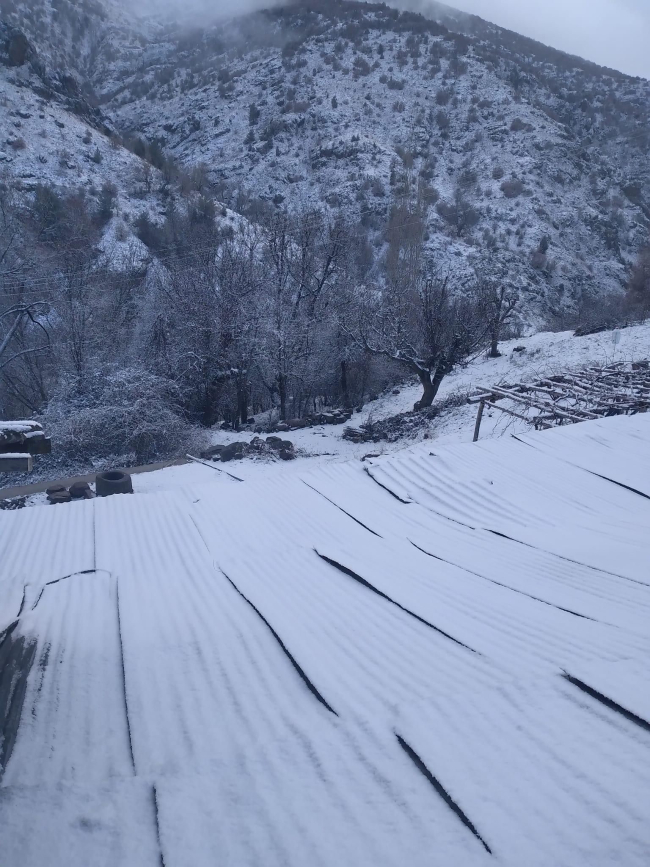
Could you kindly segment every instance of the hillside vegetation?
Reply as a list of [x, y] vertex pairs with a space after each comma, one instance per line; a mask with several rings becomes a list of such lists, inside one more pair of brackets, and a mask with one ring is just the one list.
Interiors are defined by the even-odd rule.
[[[199, 28], [152, 20], [118, 2], [6, 1], [0, 31], [0, 94], [6, 118], [0, 150], [0, 414], [9, 417], [37, 414], [56, 428], [65, 422], [66, 449], [79, 455], [107, 457], [106, 418], [116, 418], [140, 460], [175, 450], [197, 426], [246, 422], [248, 415], [275, 407], [283, 418], [293, 418], [327, 405], [356, 405], [409, 371], [421, 381], [421, 407], [429, 406], [445, 376], [482, 348], [496, 356], [500, 339], [528, 330], [643, 317], [650, 292], [648, 229], [650, 222], [650, 84], [552, 49], [446, 7], [433, 6], [430, 18], [377, 4], [307, 0]], [[155, 418], [167, 419], [162, 436]]]

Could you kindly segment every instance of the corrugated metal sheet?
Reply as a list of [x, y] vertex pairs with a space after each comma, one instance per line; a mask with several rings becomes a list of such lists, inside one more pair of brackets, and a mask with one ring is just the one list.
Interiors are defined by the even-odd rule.
[[[11, 676], [0, 681], [0, 700], [20, 722], [0, 784], [0, 865], [27, 867], [107, 863], [131, 867], [163, 862], [166, 867], [296, 867], [474, 865], [608, 867], [618, 858], [628, 867], [646, 867], [650, 836], [643, 805], [650, 801], [650, 723], [640, 693], [649, 656], [648, 500], [595, 475], [613, 451], [619, 456], [614, 475], [629, 479], [636, 462], [644, 467], [647, 423], [613, 424], [584, 425], [521, 442], [512, 439], [443, 449], [419, 447], [392, 457], [202, 489], [198, 498], [170, 493], [115, 497], [58, 509], [34, 509], [12, 514], [4, 541], [0, 591], [13, 607], [27, 582], [22, 615], [0, 651]], [[626, 448], [625, 462], [616, 448], [619, 433]]]

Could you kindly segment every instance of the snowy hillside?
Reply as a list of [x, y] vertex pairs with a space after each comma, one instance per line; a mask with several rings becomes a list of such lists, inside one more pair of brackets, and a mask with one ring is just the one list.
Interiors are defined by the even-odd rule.
[[[390, 214], [391, 200], [400, 202], [393, 223], [408, 221], [410, 211], [423, 217], [433, 251], [447, 259], [472, 255], [477, 247], [503, 246], [520, 262], [520, 282], [532, 299], [547, 292], [552, 308], [571, 302], [589, 282], [614, 290], [624, 280], [625, 263], [645, 237], [643, 212], [623, 194], [637, 163], [616, 163], [596, 142], [613, 134], [599, 118], [573, 130], [547, 80], [534, 81], [521, 71], [517, 80], [507, 60], [495, 63], [484, 42], [467, 46], [432, 24], [401, 21], [385, 9], [355, 16], [342, 3], [330, 17], [290, 12], [269, 16], [277, 34], [278, 48], [228, 50], [230, 42], [206, 35], [167, 59], [152, 55], [147, 74], [107, 103], [124, 125], [165, 141], [165, 145], [186, 164], [206, 163], [214, 180], [243, 185], [252, 196], [271, 201], [340, 208], [359, 215], [373, 237]], [[648, 91], [645, 83], [599, 78], [570, 69], [556, 75], [567, 89], [594, 87], [595, 107], [613, 91], [647, 113]], [[649, 131], [640, 125], [633, 132], [637, 139], [617, 145], [632, 156]], [[285, 42], [281, 26], [296, 38]]]
[[[361, 458], [370, 453], [392, 454], [407, 450], [415, 443], [425, 442], [433, 448], [442, 445], [472, 443], [477, 407], [462, 399], [469, 394], [496, 385], [518, 381], [530, 382], [545, 376], [582, 370], [592, 365], [602, 366], [620, 361], [633, 362], [647, 359], [650, 349], [650, 323], [583, 337], [574, 337], [573, 332], [541, 333], [504, 342], [500, 347], [502, 354], [497, 360], [482, 355], [452, 374], [442, 384], [439, 399], [444, 407], [436, 417], [418, 422], [410, 431], [408, 424], [400, 424], [399, 415], [411, 412], [421, 393], [420, 385], [407, 380], [397, 388], [391, 387], [353, 414], [350, 423], [354, 427], [393, 418], [396, 422], [394, 431], [389, 439], [373, 443], [354, 443], [344, 439], [342, 427], [323, 425], [282, 434], [299, 450], [300, 459], [290, 466], [273, 462], [243, 460], [225, 468], [249, 481], [260, 475], [273, 475], [302, 472], [303, 462], [310, 466]], [[215, 470], [195, 466], [161, 471], [136, 480], [135, 484], [142, 490], [159, 490], [214, 480]], [[496, 412], [486, 414], [481, 427], [481, 439], [498, 439], [528, 433], [531, 425]], [[249, 441], [257, 435], [253, 432], [213, 431], [211, 438], [214, 443], [229, 443], [234, 440]]]
[[[542, 377], [620, 362], [646, 361], [650, 351], [650, 326], [650, 322], [642, 325], [575, 338], [573, 332], [539, 333], [503, 342], [500, 346], [501, 358], [491, 359], [482, 354], [447, 377], [441, 388], [439, 399], [443, 407], [432, 417], [418, 418], [411, 410], [421, 395], [421, 385], [407, 379], [397, 387], [390, 386], [353, 413], [349, 423], [353, 427], [386, 422], [387, 437], [375, 442], [356, 443], [344, 438], [345, 426], [316, 425], [282, 434], [294, 446], [297, 459], [290, 463], [281, 462], [273, 452], [250, 455], [227, 465], [207, 462], [176, 466], [132, 476], [136, 493], [176, 492], [192, 500], [195, 485], [215, 484], [228, 478], [225, 472], [250, 482], [261, 478], [280, 479], [330, 464], [364, 459], [367, 455], [394, 455], [420, 443], [437, 450], [440, 446], [471, 443], [474, 435], [477, 407], [466, 402], [467, 395], [502, 383], [531, 382]], [[63, 474], [56, 461], [50, 466], [44, 457], [39, 457], [31, 474], [5, 474], [1, 479], [0, 500], [20, 495], [6, 491], [15, 486], [36, 484], [43, 489], [27, 498], [26, 506], [46, 505], [45, 487]], [[480, 432], [481, 440], [508, 438], [512, 435], [522, 436], [530, 432], [530, 424], [495, 411], [488, 411], [484, 415]], [[252, 427], [237, 432], [216, 428], [210, 431], [206, 445], [227, 445], [234, 442], [249, 443], [259, 437]], [[78, 465], [74, 472], [89, 473], [91, 466]], [[268, 416], [261, 415], [258, 422], [268, 421]]]
[[38, 54], [40, 65], [50, 72], [64, 72], [73, 77], [87, 94], [92, 94], [92, 81], [104, 75], [108, 64], [114, 64], [121, 57], [142, 49], [143, 44], [152, 31], [137, 15], [134, 7], [117, 0], [60, 0], [56, 2], [49, 0], [7, 0], [3, 5], [2, 16], [5, 21], [25, 33]]
[[133, 16], [135, 11], [115, 0], [78, 5], [44, 0], [27, 5], [16, 1], [8, 5], [7, 20], [31, 39], [40, 65], [59, 83], [59, 97], [72, 82], [103, 124], [156, 143], [189, 171], [204, 163], [216, 196], [250, 213], [260, 201], [290, 209], [318, 208], [360, 222], [376, 258], [406, 225], [423, 235], [430, 253], [453, 267], [494, 252], [507, 264], [531, 311], [561, 313], [583, 297], [620, 290], [640, 246], [646, 241], [650, 206], [650, 177], [644, 154], [650, 140], [648, 84], [570, 57], [481, 21], [437, 6], [432, 11], [442, 23], [372, 4], [303, 2], [194, 30]]
[[650, 471], [647, 454], [649, 415], [587, 423], [551, 432], [432, 450], [426, 444], [387, 458], [330, 466], [308, 474], [197, 486], [187, 493], [112, 498], [5, 514], [0, 535], [0, 820], [0, 862], [8, 867], [79, 867], [111, 860], [111, 867], [252, 867], [256, 865], [394, 867], [445, 864], [545, 867], [646, 867], [650, 843], [645, 805], [650, 801], [648, 680], [650, 593], [647, 574]]
[[[420, 409], [450, 392], [487, 346], [536, 331], [640, 322], [650, 314], [649, 83], [567, 55], [443, 6], [432, 5], [428, 18], [379, 4], [306, 0], [216, 22], [211, 17], [178, 21], [117, 0], [9, 0], [0, 19], [0, 349], [0, 419], [34, 418], [52, 433], [59, 475], [95, 467], [146, 464], [197, 449], [222, 426], [252, 428], [248, 418], [300, 419], [336, 406], [378, 415], [377, 394], [388, 396], [412, 373], [423, 383]], [[416, 392], [407, 388], [404, 408], [413, 408]]]
[[[30, 89], [10, 81], [3, 81], [1, 93], [6, 112], [6, 138], [0, 154], [0, 164], [6, 173], [13, 175], [13, 191], [22, 196], [35, 192], [38, 186], [52, 185], [65, 190], [80, 190], [97, 201], [104, 184], [110, 183], [114, 188], [114, 211], [118, 219], [130, 220], [143, 203], [126, 194], [127, 186], [144, 185], [142, 161], [123, 147], [116, 147], [105, 133], [96, 129], [82, 118], [58, 105], [40, 97]], [[146, 193], [143, 197], [152, 208], [160, 207], [160, 200]]]

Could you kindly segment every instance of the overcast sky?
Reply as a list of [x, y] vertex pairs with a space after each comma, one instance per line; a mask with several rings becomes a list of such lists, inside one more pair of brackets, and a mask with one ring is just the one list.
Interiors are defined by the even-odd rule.
[[453, 0], [447, 0], [448, 4], [558, 48], [630, 74], [650, 78], [650, 0], [454, 0]]

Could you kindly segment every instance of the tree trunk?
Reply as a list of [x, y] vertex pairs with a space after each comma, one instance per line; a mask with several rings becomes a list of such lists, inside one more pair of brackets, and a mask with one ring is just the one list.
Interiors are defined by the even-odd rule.
[[439, 390], [441, 384], [449, 369], [445, 369], [442, 365], [437, 370], [435, 375], [433, 376], [432, 380], [433, 400], [436, 397]]
[[238, 381], [237, 386], [237, 395], [238, 417], [241, 424], [246, 425], [248, 418], [248, 383], [244, 381]]
[[431, 407], [436, 396], [439, 390], [440, 385], [446, 374], [444, 368], [440, 367], [433, 377], [427, 372], [418, 370], [417, 374], [423, 388], [423, 395], [416, 405], [417, 410]]
[[347, 363], [344, 359], [341, 362], [341, 389], [343, 400], [344, 405], [347, 409], [350, 405], [350, 399], [347, 375]]
[[213, 382], [206, 385], [202, 397], [200, 409], [200, 423], [203, 427], [210, 428], [218, 421], [218, 403], [221, 389], [220, 384]]
[[215, 404], [208, 399], [205, 400], [201, 414], [201, 418], [200, 422], [202, 427], [208, 428], [212, 427], [218, 419], [218, 415]]
[[422, 409], [430, 407], [432, 404], [437, 392], [437, 387], [434, 387], [430, 374], [424, 371], [418, 371], [418, 378], [419, 378], [423, 388], [423, 395], [416, 405], [417, 409]]
[[498, 349], [499, 336], [499, 332], [497, 330], [493, 330], [491, 334], [491, 347], [489, 355], [490, 358], [497, 358], [502, 356]]
[[280, 416], [282, 421], [286, 421], [287, 415], [286, 416], [287, 393], [287, 376], [281, 373], [282, 374], [278, 374], [278, 390], [280, 402]]

